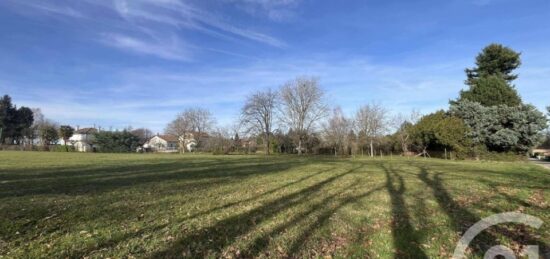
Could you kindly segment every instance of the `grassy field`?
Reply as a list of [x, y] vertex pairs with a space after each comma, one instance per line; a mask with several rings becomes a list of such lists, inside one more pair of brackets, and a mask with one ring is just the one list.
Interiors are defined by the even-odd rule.
[[550, 171], [536, 165], [521, 163], [461, 162], [425, 159], [342, 159], [284, 156], [212, 156], [208, 155], [98, 154], [20, 152], [0, 152], [0, 257], [9, 258], [83, 258], [245, 257], [316, 257], [403, 258], [450, 257], [461, 234], [481, 218], [500, 212], [518, 211], [538, 217], [545, 222], [539, 230], [510, 223], [490, 228], [475, 239], [469, 253], [475, 257], [482, 257], [485, 249], [499, 242], [519, 251], [521, 244], [539, 244], [547, 253], [550, 240]]

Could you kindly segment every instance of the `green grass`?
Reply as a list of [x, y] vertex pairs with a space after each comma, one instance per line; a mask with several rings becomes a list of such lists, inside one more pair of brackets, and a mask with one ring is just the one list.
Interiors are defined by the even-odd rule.
[[0, 152], [0, 257], [11, 258], [93, 258], [240, 257], [338, 257], [403, 258], [450, 257], [461, 234], [479, 219], [499, 212], [518, 211], [538, 217], [545, 222], [539, 230], [510, 224], [493, 227], [474, 240], [469, 253], [481, 259], [485, 248], [501, 243], [517, 250], [521, 248], [519, 244], [539, 244], [547, 253], [550, 240], [550, 211], [549, 202], [550, 170], [526, 163], [460, 162], [425, 159], [339, 159], [312, 157], [278, 156], [267, 158], [260, 156], [163, 155], [143, 154], [92, 154], [24, 152]]

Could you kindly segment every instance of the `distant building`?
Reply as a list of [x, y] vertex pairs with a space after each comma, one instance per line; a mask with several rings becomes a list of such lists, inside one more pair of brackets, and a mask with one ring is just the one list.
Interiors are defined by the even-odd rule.
[[154, 152], [178, 152], [179, 142], [177, 136], [166, 134], [168, 135], [157, 135], [153, 137], [146, 142], [143, 147], [148, 150], [150, 150]]
[[98, 131], [97, 129], [93, 128], [84, 128], [76, 130], [71, 138], [69, 138], [69, 142], [74, 146], [76, 151], [83, 152], [90, 152], [94, 151], [95, 147], [94, 148], [95, 135]]
[[536, 157], [539, 159], [541, 159], [550, 158], [550, 149], [546, 148], [543, 148], [539, 147], [534, 149], [530, 152], [532, 157]]
[[[196, 134], [191, 133], [187, 133], [184, 137], [180, 137], [173, 135], [168, 134], [162, 135], [158, 134], [147, 141], [143, 146], [144, 149], [155, 152], [177, 152], [181, 149], [180, 144], [183, 144], [185, 148], [185, 151], [195, 151], [197, 146], [198, 142], [195, 137]], [[208, 135], [203, 133], [201, 139], [207, 139]]]

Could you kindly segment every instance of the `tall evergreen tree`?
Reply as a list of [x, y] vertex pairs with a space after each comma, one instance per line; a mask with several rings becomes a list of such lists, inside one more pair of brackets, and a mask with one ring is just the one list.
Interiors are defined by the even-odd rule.
[[485, 106], [506, 105], [511, 107], [520, 105], [522, 101], [516, 90], [512, 87], [501, 77], [497, 75], [489, 75], [474, 80], [471, 82], [470, 89], [465, 91], [460, 91], [460, 100], [467, 100], [480, 103], [481, 105]]
[[11, 136], [13, 127], [16, 109], [13, 106], [12, 101], [10, 96], [4, 95], [0, 100], [0, 144], [3, 144], [7, 136]]
[[468, 69], [466, 69], [467, 78], [466, 83], [470, 89], [461, 91], [458, 101], [451, 101], [452, 104], [465, 100], [481, 103], [483, 106], [506, 105], [511, 107], [520, 105], [523, 102], [511, 82], [519, 76], [512, 72], [521, 65], [520, 53], [499, 44], [491, 44], [483, 49], [481, 53], [476, 58], [476, 67]]
[[27, 130], [32, 127], [34, 121], [34, 117], [33, 112], [30, 108], [24, 107], [20, 107], [19, 109], [15, 110], [15, 115], [13, 119], [13, 121], [12, 128], [13, 126], [11, 137], [18, 143], [16, 144], [20, 144], [20, 140], [26, 135], [26, 130]]
[[476, 67], [465, 70], [467, 77], [466, 83], [470, 85], [473, 80], [486, 76], [494, 75], [498, 75], [509, 83], [517, 78], [519, 76], [511, 73], [521, 65], [520, 57], [521, 53], [516, 52], [512, 49], [502, 45], [493, 43], [484, 48], [481, 53], [480, 52], [476, 58]]
[[543, 137], [542, 131], [547, 127], [547, 120], [542, 112], [538, 111], [534, 106], [528, 104], [514, 107], [509, 107], [505, 105], [486, 107], [478, 103], [465, 100], [450, 106], [450, 113], [455, 116], [462, 118], [470, 130], [468, 136], [476, 145], [480, 144], [486, 146], [490, 151], [523, 153], [540, 143]]

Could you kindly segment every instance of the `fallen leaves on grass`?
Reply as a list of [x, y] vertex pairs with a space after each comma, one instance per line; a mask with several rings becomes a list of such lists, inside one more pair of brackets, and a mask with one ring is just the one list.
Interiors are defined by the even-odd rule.
[[322, 241], [319, 255], [325, 258], [332, 258], [333, 255], [339, 250], [343, 248], [347, 245], [348, 241], [347, 237], [340, 235], [336, 233], [332, 233], [330, 239]]
[[528, 198], [529, 203], [533, 205], [543, 209], [547, 209], [549, 207], [548, 204], [548, 203], [544, 196], [544, 190], [540, 189], [541, 190], [534, 191], [532, 195]]

